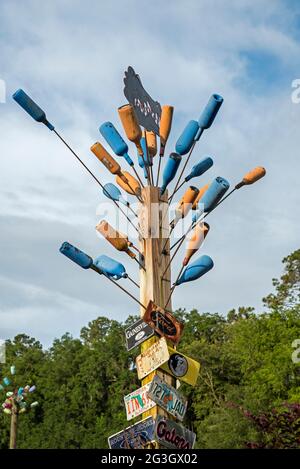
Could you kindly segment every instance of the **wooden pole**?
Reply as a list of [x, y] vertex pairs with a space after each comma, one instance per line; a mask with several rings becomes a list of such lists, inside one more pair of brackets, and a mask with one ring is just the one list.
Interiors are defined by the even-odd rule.
[[[146, 306], [151, 299], [158, 306], [164, 307], [170, 295], [171, 280], [170, 275], [170, 265], [167, 270], [162, 281], [162, 274], [165, 270], [169, 262], [169, 239], [167, 243], [166, 255], [161, 254], [163, 246], [169, 233], [168, 218], [165, 212], [168, 208], [168, 196], [167, 192], [160, 198], [160, 189], [157, 187], [149, 186], [142, 189], [142, 196], [144, 203], [142, 208], [139, 212], [139, 220], [144, 239], [140, 243], [140, 250], [144, 253], [145, 271], [140, 268], [140, 302]], [[160, 370], [156, 370], [142, 380], [142, 386], [152, 381], [153, 377], [157, 375], [164, 381], [175, 387], [176, 385], [175, 379], [166, 373]], [[156, 406], [142, 414], [142, 419], [151, 416], [155, 419], [157, 415], [161, 415], [173, 419], [168, 413], [158, 406]], [[155, 335], [141, 344], [141, 352], [145, 351], [159, 339]], [[171, 311], [171, 301], [169, 301], [166, 307]], [[145, 311], [142, 307], [140, 311], [142, 317]], [[170, 343], [169, 345], [175, 346]]]
[[17, 420], [18, 416], [17, 412], [17, 408], [15, 404], [13, 404], [11, 411], [12, 412], [11, 417], [10, 439], [10, 444], [9, 448], [12, 449], [16, 449], [17, 439]]

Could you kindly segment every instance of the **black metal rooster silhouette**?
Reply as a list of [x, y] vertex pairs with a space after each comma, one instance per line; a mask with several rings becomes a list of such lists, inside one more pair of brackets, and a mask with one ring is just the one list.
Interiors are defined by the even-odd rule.
[[147, 130], [153, 131], [159, 136], [159, 125], [161, 114], [161, 106], [159, 102], [153, 100], [143, 87], [141, 80], [138, 74], [136, 74], [133, 68], [129, 66], [127, 71], [125, 71], [124, 83], [125, 85], [124, 90], [124, 94], [130, 104], [134, 107], [139, 124]]

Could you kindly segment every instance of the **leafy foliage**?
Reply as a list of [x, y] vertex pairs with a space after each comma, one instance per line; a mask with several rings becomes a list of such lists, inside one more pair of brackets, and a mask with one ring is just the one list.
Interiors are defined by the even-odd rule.
[[[195, 387], [182, 384], [180, 389], [189, 399], [188, 411], [184, 424], [197, 433], [197, 445], [201, 448], [299, 448], [300, 438], [299, 410], [300, 394], [300, 364], [292, 360], [293, 341], [300, 338], [300, 307], [299, 303], [300, 249], [284, 259], [284, 273], [280, 280], [274, 280], [275, 291], [263, 300], [269, 310], [257, 315], [252, 308], [243, 307], [229, 312], [226, 318], [223, 314], [180, 310], [175, 313], [185, 324], [184, 333], [178, 349], [201, 362], [200, 376]], [[137, 318], [132, 316], [123, 324], [101, 316], [81, 329], [80, 340], [67, 334], [55, 340], [50, 350], [44, 350], [38, 341], [22, 334], [7, 342], [7, 363], [1, 371], [2, 377], [9, 374], [9, 366], [15, 363], [17, 372], [16, 379], [23, 383], [33, 383], [37, 385], [36, 399], [42, 404], [29, 414], [23, 414], [19, 419], [18, 448], [107, 448], [107, 437], [127, 426], [123, 396], [139, 387], [136, 371], [130, 371], [139, 349], [127, 353], [124, 343], [124, 329]], [[9, 416], [0, 412], [0, 448], [8, 447], [9, 431]]]

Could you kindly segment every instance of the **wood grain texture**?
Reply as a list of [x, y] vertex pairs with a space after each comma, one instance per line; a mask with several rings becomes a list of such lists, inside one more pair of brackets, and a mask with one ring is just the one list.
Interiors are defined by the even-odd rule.
[[[144, 203], [139, 215], [139, 220], [144, 239], [140, 241], [140, 250], [144, 253], [146, 271], [140, 270], [140, 300], [146, 307], [151, 299], [155, 304], [163, 308], [170, 294], [171, 281], [170, 276], [170, 266], [164, 276], [166, 280], [162, 280], [162, 274], [169, 262], [169, 240], [166, 246], [166, 250], [168, 254], [162, 254], [163, 247], [169, 232], [168, 199], [167, 191], [160, 199], [160, 189], [156, 187], [148, 186], [142, 190], [142, 196]], [[164, 371], [156, 370], [142, 380], [142, 386], [152, 381], [156, 373], [162, 380], [175, 387], [176, 385], [176, 380]], [[156, 406], [141, 415], [143, 419], [149, 416], [165, 415], [170, 419], [173, 418], [160, 407]], [[155, 336], [141, 344], [141, 352], [145, 351], [154, 343], [159, 339]], [[171, 310], [171, 301], [168, 302], [167, 309]], [[140, 313], [142, 318], [145, 311], [142, 307]]]

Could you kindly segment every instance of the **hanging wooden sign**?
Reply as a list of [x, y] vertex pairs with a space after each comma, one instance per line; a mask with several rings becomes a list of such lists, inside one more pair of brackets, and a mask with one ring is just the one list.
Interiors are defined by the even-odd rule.
[[129, 66], [127, 71], [125, 71], [125, 77], [123, 81], [125, 85], [124, 90], [124, 94], [128, 101], [134, 108], [136, 115], [139, 124], [147, 130], [152, 131], [159, 135], [159, 125], [161, 114], [161, 106], [158, 101], [154, 101], [144, 88], [138, 74], [136, 74], [133, 68]]
[[147, 392], [149, 398], [173, 416], [179, 420], [182, 421], [185, 415], [187, 408], [187, 401], [174, 387], [169, 384], [165, 382], [157, 375], [155, 375], [152, 381], [149, 385], [149, 389]]
[[186, 428], [179, 424], [174, 421], [169, 420], [164, 417], [159, 415], [156, 419], [155, 432], [156, 438], [164, 447], [172, 449], [192, 449], [194, 446], [196, 437], [195, 433], [192, 432]]
[[151, 399], [148, 394], [149, 386], [150, 388], [150, 382], [144, 386], [131, 393], [124, 397], [124, 402], [127, 416], [127, 420], [134, 418], [150, 409], [156, 405]]
[[161, 365], [161, 368], [178, 379], [185, 382], [190, 385], [195, 386], [199, 373], [200, 367], [200, 363], [169, 347], [168, 346], [169, 357], [168, 361]]
[[153, 336], [154, 334], [154, 330], [147, 324], [142, 320], [144, 319], [140, 319], [134, 323], [125, 330], [125, 334], [127, 350], [129, 351], [139, 345], [147, 339]]
[[155, 422], [152, 416], [145, 419], [113, 435], [108, 438], [108, 444], [110, 449], [142, 449], [148, 444], [154, 440], [154, 432]]
[[157, 306], [150, 300], [144, 315], [143, 320], [161, 336], [171, 341], [176, 345], [177, 345], [181, 337], [184, 325], [180, 322], [169, 312]]
[[156, 342], [136, 358], [136, 365], [138, 374], [138, 378], [141, 380], [142, 379], [149, 374], [166, 362], [167, 362], [170, 356], [166, 340], [164, 337], [163, 337]]

